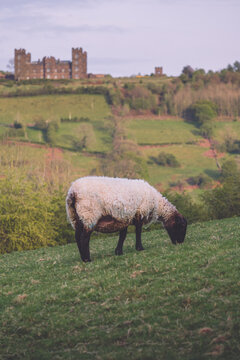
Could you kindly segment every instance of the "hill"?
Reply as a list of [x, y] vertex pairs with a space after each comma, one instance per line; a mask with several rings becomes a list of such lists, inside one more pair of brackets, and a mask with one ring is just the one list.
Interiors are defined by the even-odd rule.
[[116, 235], [96, 238], [91, 241], [93, 263], [82, 264], [75, 244], [8, 254], [0, 256], [0, 280], [1, 284], [0, 309], [1, 324], [0, 329], [1, 359], [166, 359], [209, 359], [213, 358], [235, 360], [239, 358], [240, 317], [239, 310], [239, 235], [240, 227], [239, 218], [234, 218], [189, 225], [185, 243], [180, 246], [172, 246], [165, 230], [156, 230], [142, 234], [145, 251], [138, 253], [134, 251], [134, 235], [129, 233], [124, 249], [124, 255], [119, 257], [113, 255], [117, 240]]
[[[0, 82], [0, 136], [2, 140], [1, 148], [4, 153], [14, 153], [10, 147], [23, 145], [30, 149], [39, 144], [48, 154], [48, 147], [56, 148], [55, 152], [61, 153], [61, 160], [71, 168], [70, 181], [76, 176], [92, 174], [116, 176], [143, 177], [163, 192], [169, 187], [178, 191], [189, 191], [199, 193], [204, 188], [212, 188], [218, 186], [220, 173], [218, 167], [231, 158], [239, 161], [238, 155], [240, 151], [238, 136], [240, 125], [238, 116], [239, 90], [235, 83], [239, 79], [238, 72], [228, 73], [224, 72], [211, 74], [196, 71], [193, 76], [187, 77], [182, 75], [177, 78], [157, 77], [106, 79], [98, 80], [94, 79], [74, 81], [43, 81], [15, 82], [8, 80]], [[204, 138], [203, 131], [192, 121], [186, 121], [185, 112], [199, 101], [214, 107], [216, 114], [211, 130], [211, 142]], [[159, 155], [174, 157], [178, 166], [163, 165], [156, 161]], [[35, 150], [36, 158], [41, 157], [42, 150]], [[0, 176], [4, 175], [3, 161], [0, 165]], [[216, 92], [216, 80], [218, 78], [218, 91]], [[18, 159], [23, 163], [26, 159]], [[20, 153], [17, 148], [15, 152]]]

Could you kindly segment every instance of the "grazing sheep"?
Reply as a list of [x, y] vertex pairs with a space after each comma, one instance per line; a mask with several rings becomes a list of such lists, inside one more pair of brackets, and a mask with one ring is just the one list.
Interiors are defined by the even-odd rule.
[[185, 237], [187, 224], [185, 219], [170, 202], [155, 189], [146, 182], [142, 180], [102, 177], [86, 177], [80, 178], [73, 182], [68, 192], [66, 200], [66, 208], [68, 217], [75, 231], [75, 237], [81, 257], [84, 262], [90, 261], [89, 241], [91, 233], [95, 231], [106, 233], [120, 231], [119, 240], [115, 252], [116, 255], [123, 255], [122, 247], [127, 234], [127, 229], [129, 225], [134, 225], [136, 229], [136, 250], [144, 250], [141, 241], [141, 237], [142, 225], [154, 222], [161, 221], [168, 233], [171, 239], [173, 244], [182, 243]]

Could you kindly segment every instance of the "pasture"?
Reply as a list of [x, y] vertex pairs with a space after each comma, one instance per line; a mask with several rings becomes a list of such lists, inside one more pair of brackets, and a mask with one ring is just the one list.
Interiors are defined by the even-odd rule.
[[16, 121], [26, 124], [32, 124], [40, 118], [50, 121], [55, 120], [59, 121], [61, 117], [65, 118], [74, 117], [87, 117], [91, 120], [96, 120], [103, 119], [111, 114], [110, 110], [103, 96], [99, 95], [87, 95], [81, 94], [79, 95], [47, 95], [27, 97], [0, 98], [0, 123], [10, 124]]
[[165, 120], [155, 119], [135, 119], [129, 120], [126, 126], [127, 128], [129, 137], [137, 141], [138, 144], [143, 145], [157, 145], [164, 144], [193, 142], [198, 140], [202, 137], [196, 134], [196, 128], [191, 124], [185, 122], [181, 119], [170, 119]]
[[117, 242], [117, 235], [95, 237], [91, 241], [92, 263], [85, 264], [80, 261], [77, 246], [73, 244], [51, 248], [44, 248], [32, 251], [7, 254], [0, 257], [0, 322], [1, 360], [12, 359], [160, 359], [180, 360], [205, 359], [238, 360], [240, 351], [239, 268], [239, 258], [240, 254], [239, 239], [240, 226], [239, 217], [197, 224], [189, 226], [185, 243], [180, 246], [173, 246], [164, 230], [156, 230], [143, 233], [143, 244], [146, 251], [136, 252], [134, 248], [134, 234], [129, 234], [125, 243], [123, 256], [116, 257], [113, 252]]

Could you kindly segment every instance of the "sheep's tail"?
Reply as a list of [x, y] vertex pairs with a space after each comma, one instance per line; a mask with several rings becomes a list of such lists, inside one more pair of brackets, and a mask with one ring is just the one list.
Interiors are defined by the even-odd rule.
[[66, 208], [67, 216], [73, 228], [76, 229], [77, 224], [79, 220], [79, 218], [76, 210], [76, 206], [75, 206], [77, 198], [75, 193], [68, 193], [66, 200]]

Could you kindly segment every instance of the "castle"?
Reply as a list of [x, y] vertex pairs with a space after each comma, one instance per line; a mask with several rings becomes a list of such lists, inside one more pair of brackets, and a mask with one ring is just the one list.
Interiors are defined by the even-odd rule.
[[15, 80], [43, 79], [52, 79], [56, 80], [63, 79], [81, 79], [87, 77], [87, 52], [83, 52], [82, 48], [72, 48], [72, 61], [64, 61], [58, 60], [53, 57], [45, 57], [41, 60], [31, 62], [31, 53], [26, 53], [26, 49], [15, 49], [14, 60], [15, 72], [14, 74]]

